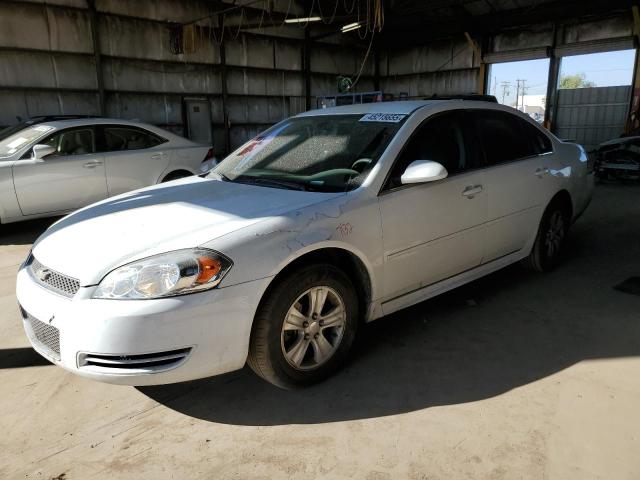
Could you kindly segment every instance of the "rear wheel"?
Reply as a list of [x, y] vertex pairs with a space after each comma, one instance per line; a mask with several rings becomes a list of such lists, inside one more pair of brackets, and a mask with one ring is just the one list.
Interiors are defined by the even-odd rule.
[[181, 170], [182, 171], [177, 171], [169, 173], [162, 181], [162, 183], [187, 177], [194, 175], [190, 172]]
[[345, 360], [354, 340], [358, 323], [358, 302], [354, 287], [349, 279], [342, 271], [331, 265], [313, 265], [295, 271], [282, 280], [267, 294], [257, 313], [251, 337], [248, 364], [259, 376], [280, 387], [293, 388], [312, 384], [322, 380], [335, 371]]
[[542, 218], [534, 245], [530, 254], [523, 262], [527, 267], [540, 272], [550, 271], [560, 263], [565, 249], [566, 242], [569, 226], [570, 218], [569, 209], [561, 202], [557, 201], [549, 205]]

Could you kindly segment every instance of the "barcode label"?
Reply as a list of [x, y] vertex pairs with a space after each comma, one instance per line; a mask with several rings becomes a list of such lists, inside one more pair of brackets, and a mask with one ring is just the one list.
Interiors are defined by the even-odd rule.
[[406, 116], [406, 114], [379, 113], [371, 113], [363, 116], [359, 121], [364, 122], [376, 122], [397, 123], [401, 122]]

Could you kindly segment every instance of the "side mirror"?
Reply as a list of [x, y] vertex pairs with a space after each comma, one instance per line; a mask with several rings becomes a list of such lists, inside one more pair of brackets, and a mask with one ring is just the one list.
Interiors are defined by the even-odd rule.
[[43, 144], [36, 144], [32, 149], [32, 154], [31, 158], [37, 160], [43, 159], [43, 158], [56, 152], [56, 148], [55, 147]]
[[411, 163], [404, 172], [401, 177], [401, 182], [403, 185], [408, 184], [413, 184], [431, 182], [443, 179], [448, 176], [448, 172], [444, 166], [437, 162], [426, 160], [418, 160]]

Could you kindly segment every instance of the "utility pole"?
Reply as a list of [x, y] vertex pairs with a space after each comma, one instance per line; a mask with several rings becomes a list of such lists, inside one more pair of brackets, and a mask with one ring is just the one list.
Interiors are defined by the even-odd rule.
[[497, 86], [497, 77], [494, 76], [494, 79], [492, 83], [493, 87], [493, 95], [496, 96]]
[[507, 81], [503, 81], [502, 83], [501, 81], [502, 93], [502, 104], [504, 104], [507, 96], [510, 95], [510, 90], [511, 82]]
[[527, 80], [525, 79], [518, 79], [516, 80], [517, 84], [516, 105], [516, 109], [519, 109], [520, 103], [520, 97], [522, 97], [522, 106], [524, 110], [524, 97], [526, 93], [526, 88], [527, 90], [526, 84]]

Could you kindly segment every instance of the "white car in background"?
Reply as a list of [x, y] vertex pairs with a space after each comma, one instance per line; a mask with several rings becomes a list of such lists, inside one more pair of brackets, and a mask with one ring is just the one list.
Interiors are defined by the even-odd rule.
[[520, 260], [540, 271], [555, 268], [562, 256], [568, 229], [588, 205], [593, 187], [593, 170], [582, 147], [558, 140], [521, 112], [493, 103], [457, 100], [374, 103], [310, 111], [279, 123], [233, 152], [207, 175], [192, 177], [121, 195], [78, 211], [55, 223], [38, 239], [18, 274], [16, 291], [27, 336], [37, 351], [66, 370], [97, 380], [119, 384], [142, 385], [178, 382], [229, 372], [249, 364], [258, 375], [279, 386], [296, 387], [322, 380], [344, 362], [360, 325], [456, 287]]
[[209, 146], [201, 145], [154, 126], [132, 121], [101, 118], [82, 118], [47, 122], [31, 125], [0, 140], [0, 224], [41, 217], [61, 215], [106, 198], [143, 187], [208, 171], [214, 164], [213, 151]]

